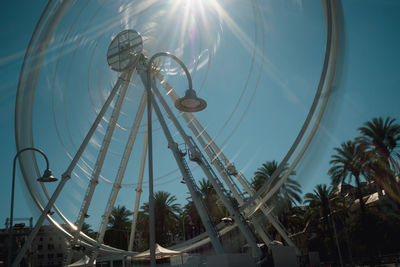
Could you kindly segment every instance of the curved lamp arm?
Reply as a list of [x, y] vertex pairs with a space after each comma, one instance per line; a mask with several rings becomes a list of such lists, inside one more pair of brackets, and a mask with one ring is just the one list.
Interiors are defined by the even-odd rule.
[[192, 87], [192, 81], [191, 76], [188, 70], [184, 64], [180, 59], [173, 55], [167, 52], [160, 52], [153, 55], [148, 63], [147, 69], [150, 70], [147, 74], [147, 80], [150, 81], [152, 63], [156, 57], [163, 56], [171, 57], [173, 59], [180, 65], [185, 72], [186, 76], [188, 80], [189, 88], [185, 93], [183, 97], [176, 99], [174, 104], [176, 108], [180, 111], [185, 112], [197, 112], [206, 109], [207, 105], [206, 101], [198, 97]]
[[39, 149], [32, 147], [27, 147], [29, 148], [25, 148], [18, 151], [14, 158], [13, 165], [13, 170], [15, 170], [16, 163], [16, 159], [18, 158], [21, 153], [29, 150], [38, 152], [45, 158], [46, 164], [46, 169], [49, 169], [49, 162], [47, 157], [43, 151]]
[[191, 76], [187, 68], [181, 60], [177, 57], [167, 52], [161, 52], [154, 54], [149, 60], [147, 69], [149, 70], [147, 73], [147, 80], [150, 81], [151, 77], [151, 67], [153, 62], [157, 57], [164, 56], [169, 57], [175, 60], [182, 68], [187, 76], [189, 89], [192, 90], [192, 81]]

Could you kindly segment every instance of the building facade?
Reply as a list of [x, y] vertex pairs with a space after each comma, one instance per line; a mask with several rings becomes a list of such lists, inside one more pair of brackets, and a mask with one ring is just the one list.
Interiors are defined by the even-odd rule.
[[[21, 263], [21, 266], [43, 267], [48, 266], [63, 266], [63, 261], [65, 257], [69, 243], [62, 233], [52, 225], [43, 225], [36, 236]], [[32, 230], [32, 225], [27, 226], [23, 223], [16, 223], [13, 228], [13, 233], [12, 258], [15, 258]], [[7, 266], [8, 245], [9, 228], [0, 229], [0, 266]], [[83, 256], [83, 252], [74, 253], [74, 260], [78, 260]]]

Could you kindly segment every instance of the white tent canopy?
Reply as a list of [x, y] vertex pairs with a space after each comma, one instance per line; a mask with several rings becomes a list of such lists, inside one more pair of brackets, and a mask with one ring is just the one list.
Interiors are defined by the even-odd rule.
[[[168, 258], [174, 256], [183, 254], [181, 253], [183, 252], [167, 249], [163, 247], [158, 244], [156, 244], [155, 255], [156, 253], [156, 259]], [[140, 253], [133, 257], [134, 260], [149, 260], [150, 258], [150, 250], [146, 250], [146, 251]]]

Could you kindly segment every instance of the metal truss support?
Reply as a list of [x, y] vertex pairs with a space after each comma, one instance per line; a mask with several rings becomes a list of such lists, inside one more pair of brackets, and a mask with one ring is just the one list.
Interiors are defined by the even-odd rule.
[[99, 154], [96, 161], [95, 167], [93, 171], [92, 176], [81, 206], [76, 225], [77, 228], [73, 234], [73, 238], [69, 248], [69, 253], [67, 253], [66, 262], [65, 260], [66, 265], [70, 264], [72, 258], [73, 252], [72, 247], [77, 244], [79, 235], [81, 230], [91, 202], [96, 186], [97, 186], [99, 177], [108, 149], [119, 115], [125, 96], [133, 71], [132, 69], [128, 71], [127, 77], [123, 85], [117, 98], [116, 105], [111, 116], [100, 150]]
[[142, 186], [144, 170], [145, 166], [147, 149], [148, 137], [147, 133], [148, 129], [147, 124], [146, 125], [146, 129], [143, 146], [141, 160], [139, 174], [138, 184], [136, 190], [136, 197], [132, 222], [130, 236], [128, 247], [128, 251], [132, 251], [135, 237], [136, 228], [138, 216], [140, 200], [142, 191]]
[[36, 236], [45, 219], [48, 215], [49, 210], [51, 209], [62, 190], [65, 184], [70, 178], [73, 170], [80, 159], [89, 142], [103, 117], [125, 78], [127, 73], [123, 72], [120, 76], [117, 81], [115, 85], [96, 118], [79, 148], [67, 169], [63, 174], [60, 183], [58, 184], [49, 201], [43, 210], [35, 226], [32, 230], [20, 251], [19, 252], [12, 265], [12, 267], [17, 267], [20, 263], [27, 250], [30, 246], [33, 240]]
[[105, 211], [102, 217], [102, 221], [97, 239], [97, 248], [93, 252], [90, 258], [89, 265], [93, 265], [94, 260], [96, 260], [98, 253], [98, 249], [103, 241], [111, 213], [118, 195], [128, 162], [130, 158], [131, 152], [136, 138], [143, 115], [146, 104], [146, 94], [143, 93], [143, 95], [137, 112], [134, 120], [128, 140], [123, 154], [118, 172], [116, 178], [114, 182], [113, 188], [108, 200]]

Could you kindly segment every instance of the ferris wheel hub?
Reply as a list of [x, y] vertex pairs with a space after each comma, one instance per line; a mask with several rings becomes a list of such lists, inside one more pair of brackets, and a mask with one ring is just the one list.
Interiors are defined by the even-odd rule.
[[143, 47], [143, 41], [141, 35], [137, 31], [129, 29], [121, 32], [113, 39], [108, 49], [107, 54], [107, 61], [109, 65], [112, 69], [116, 71], [121, 72], [133, 66], [137, 63], [140, 58]]

